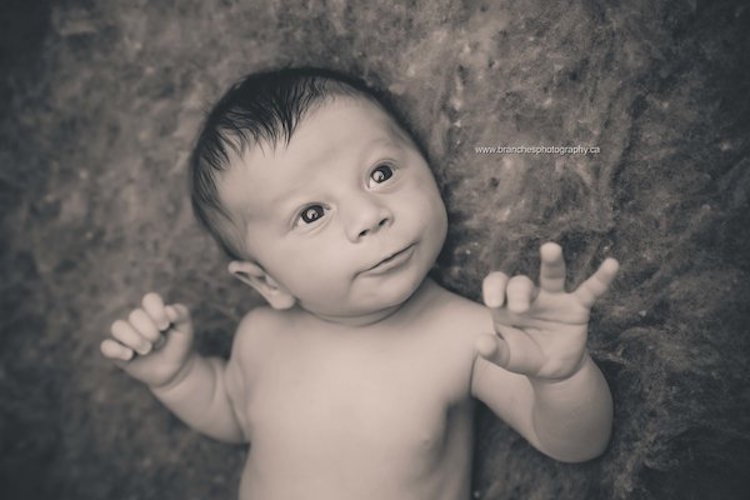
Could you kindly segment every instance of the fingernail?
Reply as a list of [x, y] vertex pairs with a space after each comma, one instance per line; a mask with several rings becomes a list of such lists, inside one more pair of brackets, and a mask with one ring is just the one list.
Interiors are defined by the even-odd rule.
[[141, 355], [145, 355], [149, 353], [151, 351], [152, 345], [151, 343], [142, 343], [137, 350], [138, 354]]
[[174, 320], [178, 315], [176, 310], [173, 306], [169, 305], [170, 306], [166, 306], [165, 311], [169, 320]]
[[501, 306], [501, 296], [498, 290], [490, 290], [486, 293], [484, 298], [486, 306], [492, 308], [496, 308]]

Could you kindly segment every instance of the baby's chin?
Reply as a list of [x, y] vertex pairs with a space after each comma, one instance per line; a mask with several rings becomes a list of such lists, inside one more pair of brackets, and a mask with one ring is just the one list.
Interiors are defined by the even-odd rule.
[[358, 295], [329, 304], [318, 304], [306, 306], [303, 302], [299, 305], [307, 312], [327, 321], [348, 324], [364, 325], [373, 323], [386, 318], [394, 314], [413, 297], [426, 277], [426, 273], [421, 279], [404, 280], [400, 283], [390, 283], [375, 287], [366, 294]]

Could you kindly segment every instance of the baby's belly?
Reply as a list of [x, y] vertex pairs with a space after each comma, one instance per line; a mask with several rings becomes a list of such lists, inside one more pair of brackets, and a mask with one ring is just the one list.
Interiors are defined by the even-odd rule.
[[[273, 457], [251, 450], [243, 474], [240, 486], [240, 500], [461, 500], [469, 500], [469, 452], [454, 450], [428, 461], [433, 463], [427, 467], [423, 459], [411, 464], [405, 456], [389, 462], [365, 449], [353, 454], [348, 450], [340, 450], [338, 460], [332, 460], [331, 453], [336, 451], [336, 447], [328, 445], [321, 458], [311, 457], [310, 450], [287, 449]], [[306, 463], [300, 463], [297, 454], [306, 457]]]
[[258, 415], [240, 489], [240, 500], [381, 500], [386, 499], [409, 500], [467, 500], [469, 496], [471, 445], [471, 409], [468, 405], [448, 411], [413, 407], [389, 408], [385, 405], [374, 409], [360, 403], [349, 411], [308, 407], [304, 414]]

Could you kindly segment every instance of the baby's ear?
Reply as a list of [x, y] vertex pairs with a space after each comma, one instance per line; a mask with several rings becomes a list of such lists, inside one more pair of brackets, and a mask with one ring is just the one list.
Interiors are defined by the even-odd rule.
[[261, 267], [256, 263], [248, 261], [231, 261], [228, 267], [229, 272], [242, 282], [250, 286], [260, 293], [273, 308], [278, 310], [289, 309], [296, 303], [296, 299]]

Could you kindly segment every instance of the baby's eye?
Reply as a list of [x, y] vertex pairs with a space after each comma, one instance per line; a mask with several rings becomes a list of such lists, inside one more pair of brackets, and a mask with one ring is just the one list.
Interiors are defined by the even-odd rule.
[[300, 214], [300, 218], [304, 223], [309, 224], [314, 222], [321, 218], [324, 214], [324, 208], [319, 205], [311, 205], [303, 210]]
[[377, 183], [382, 183], [384, 182], [393, 176], [393, 170], [388, 164], [383, 164], [376, 167], [371, 173], [369, 177]]

